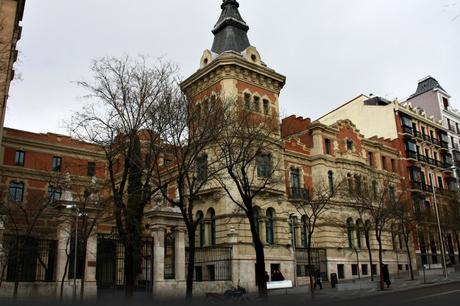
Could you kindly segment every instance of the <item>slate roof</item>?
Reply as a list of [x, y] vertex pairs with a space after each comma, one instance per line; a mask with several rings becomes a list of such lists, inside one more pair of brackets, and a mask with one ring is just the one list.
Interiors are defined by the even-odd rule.
[[221, 6], [222, 12], [212, 32], [214, 35], [214, 42], [211, 51], [215, 53], [220, 54], [226, 51], [235, 51], [240, 53], [250, 46], [249, 40], [247, 34], [249, 27], [242, 18], [238, 10], [240, 4], [235, 0], [223, 0], [223, 4]]
[[445, 92], [446, 92], [441, 86], [437, 80], [430, 76], [428, 76], [428, 77], [420, 81], [419, 80], [418, 86], [416, 92], [412, 95], [409, 97], [412, 98], [422, 94], [430, 91], [434, 89], [439, 89]]

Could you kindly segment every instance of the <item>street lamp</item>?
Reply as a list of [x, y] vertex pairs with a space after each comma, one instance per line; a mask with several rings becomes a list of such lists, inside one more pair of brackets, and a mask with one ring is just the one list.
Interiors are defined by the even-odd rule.
[[441, 246], [441, 254], [443, 269], [444, 275], [446, 279], [448, 278], [448, 274], [446, 262], [444, 244], [442, 234], [440, 220], [438, 207], [437, 202], [436, 193], [435, 191], [433, 174], [431, 172], [430, 175], [430, 181], [432, 186], [432, 190], [435, 208], [436, 217], [439, 235], [440, 242]]

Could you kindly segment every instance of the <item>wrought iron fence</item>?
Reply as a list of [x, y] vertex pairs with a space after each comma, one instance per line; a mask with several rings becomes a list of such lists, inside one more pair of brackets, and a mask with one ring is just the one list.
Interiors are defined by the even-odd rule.
[[[202, 248], [196, 248], [195, 258], [194, 281], [198, 282], [207, 281], [227, 281], [232, 280], [232, 268], [231, 264], [232, 256], [231, 258], [232, 247], [204, 247]], [[188, 271], [188, 247], [186, 250], [186, 271]]]
[[320, 270], [321, 274], [323, 280], [328, 280], [327, 276], [326, 253], [326, 249], [311, 249], [311, 264], [309, 267], [308, 260], [308, 249], [304, 248], [295, 248], [296, 269], [296, 273], [297, 277], [304, 277], [309, 276], [309, 269], [313, 273], [318, 269]]
[[51, 282], [55, 280], [55, 265], [57, 249], [57, 241], [55, 240], [32, 238], [34, 237], [17, 237], [8, 235], [4, 235], [4, 245], [7, 261], [5, 280], [11, 282], [15, 281], [17, 279], [22, 282]]

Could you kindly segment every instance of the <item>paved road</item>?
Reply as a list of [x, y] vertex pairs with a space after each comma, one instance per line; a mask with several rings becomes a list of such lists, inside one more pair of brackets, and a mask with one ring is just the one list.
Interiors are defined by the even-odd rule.
[[382, 292], [378, 291], [357, 297], [346, 295], [342, 297], [336, 295], [328, 297], [327, 295], [319, 292], [314, 303], [309, 296], [305, 295], [271, 296], [266, 304], [275, 305], [286, 305], [290, 306], [301, 305], [348, 305], [358, 306], [362, 305], [371, 306], [385, 306], [408, 305], [415, 305], [419, 306], [428, 305], [450, 306], [451, 305], [460, 306], [460, 281], [455, 283], [443, 284], [400, 291], [386, 290]]

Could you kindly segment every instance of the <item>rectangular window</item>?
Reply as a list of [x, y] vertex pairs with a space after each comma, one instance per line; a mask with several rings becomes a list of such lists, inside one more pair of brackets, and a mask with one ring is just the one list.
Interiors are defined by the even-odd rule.
[[392, 172], [397, 172], [396, 160], [395, 159], [391, 159]]
[[366, 264], [362, 264], [361, 266], [362, 274], [363, 276], [367, 276], [368, 274], [368, 265]]
[[203, 281], [202, 266], [196, 266], [195, 269], [195, 281], [199, 282]]
[[325, 139], [325, 154], [331, 155], [331, 140], [329, 139]]
[[356, 264], [352, 264], [351, 266], [352, 274], [353, 276], [357, 276], [358, 274], [358, 265]]
[[425, 127], [420, 128], [422, 129], [422, 135], [425, 136], [426, 135], [426, 131]]
[[96, 172], [96, 163], [94, 162], [88, 162], [87, 167], [87, 176], [91, 176], [89, 177], [95, 176]]
[[62, 192], [60, 188], [57, 188], [53, 186], [49, 186], [48, 191], [48, 196], [51, 204], [52, 203], [58, 201], [61, 199]]
[[412, 120], [410, 118], [402, 116], [401, 118], [401, 122], [404, 127], [406, 127], [411, 128], [412, 126]]
[[448, 110], [449, 104], [448, 99], [444, 97], [442, 98], [443, 102], [443, 105], [445, 110]]
[[265, 99], [263, 101], [263, 109], [264, 115], [268, 115], [269, 113], [269, 101]]
[[441, 189], [443, 189], [443, 178], [440, 176], [438, 176], [438, 187]]
[[373, 275], [377, 275], [378, 274], [377, 271], [377, 266], [376, 264], [372, 264], [371, 269], [371, 271]]
[[57, 172], [61, 171], [62, 159], [61, 157], [54, 156], [52, 160], [52, 171], [57, 171]]
[[208, 265], [206, 266], [207, 274], [207, 280], [210, 281], [215, 281], [215, 265]]
[[374, 157], [372, 152], [368, 152], [368, 162], [370, 166], [374, 166]]
[[387, 170], [386, 163], [386, 157], [384, 156], [381, 157], [382, 168], [383, 170]]
[[346, 143], [347, 149], [348, 151], [352, 151], [353, 149], [353, 141], [349, 140], [347, 140]]
[[291, 169], [291, 188], [296, 188], [296, 189], [300, 188], [300, 173], [299, 169]]
[[272, 172], [271, 159], [269, 154], [259, 154], [256, 158], [256, 160], [257, 176], [263, 178], [270, 178], [272, 174]]
[[23, 182], [19, 182], [11, 181], [9, 187], [9, 196], [11, 201], [17, 202], [19, 203], [23, 201], [24, 191], [24, 184]]
[[403, 265], [402, 264], [398, 264], [398, 270], [401, 271], [403, 270]]
[[337, 265], [338, 277], [340, 279], [345, 279], [344, 266], [343, 264], [339, 264]]
[[198, 160], [196, 162], [197, 180], [200, 182], [204, 182], [208, 177], [208, 159], [207, 155], [204, 155], [196, 159]]
[[18, 166], [24, 166], [25, 160], [25, 152], [20, 150], [17, 150], [15, 156], [15, 165]]

